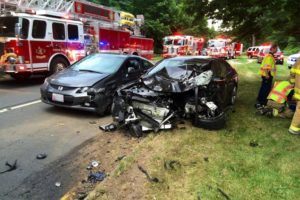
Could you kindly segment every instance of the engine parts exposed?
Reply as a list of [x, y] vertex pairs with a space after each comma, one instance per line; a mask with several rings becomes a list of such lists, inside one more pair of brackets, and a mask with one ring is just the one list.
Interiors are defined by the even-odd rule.
[[[136, 81], [125, 85], [117, 90], [112, 107], [112, 114], [115, 125], [113, 128], [123, 128], [127, 130], [135, 137], [141, 137], [145, 131], [150, 131], [158, 132], [163, 129], [169, 129], [177, 127], [177, 122], [184, 120], [190, 120], [194, 126], [209, 129], [219, 129], [224, 128], [226, 121], [226, 113], [235, 103], [237, 93], [238, 77], [236, 72], [226, 61], [222, 60], [197, 56], [199, 57], [178, 57], [164, 60], [160, 62], [143, 76], [140, 81]], [[101, 127], [106, 131], [111, 131], [111, 125]]]

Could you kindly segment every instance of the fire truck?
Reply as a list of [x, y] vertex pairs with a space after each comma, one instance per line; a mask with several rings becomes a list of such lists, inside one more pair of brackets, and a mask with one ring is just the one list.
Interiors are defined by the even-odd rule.
[[66, 1], [68, 0], [53, 0], [49, 1], [41, 0], [0, 0], [1, 13], [0, 18], [0, 69], [15, 78], [26, 78], [33, 74], [45, 74], [54, 73], [77, 61], [87, 55], [94, 52], [115, 53], [130, 54], [139, 55], [151, 59], [153, 55], [153, 39], [143, 37], [140, 33], [140, 27], [143, 23], [143, 15], [133, 19], [133, 15], [96, 4], [82, 0]]
[[221, 38], [217, 38], [208, 40], [208, 46], [207, 51], [208, 55], [212, 57], [228, 59], [235, 58], [236, 56], [240, 56], [242, 53], [243, 48], [243, 44], [238, 42], [232, 42], [232, 39], [228, 38], [220, 37]]
[[185, 35], [180, 35], [174, 34], [176, 35], [167, 36], [163, 38], [163, 52], [162, 57], [165, 58], [187, 55], [200, 55], [202, 50], [205, 43], [203, 38], [198, 38], [193, 36]]

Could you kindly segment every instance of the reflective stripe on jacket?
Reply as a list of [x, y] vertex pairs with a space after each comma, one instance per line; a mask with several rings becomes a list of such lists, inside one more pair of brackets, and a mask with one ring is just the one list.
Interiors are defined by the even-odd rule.
[[276, 70], [275, 59], [272, 54], [267, 54], [264, 58], [261, 65], [259, 73], [261, 76], [265, 77], [269, 76], [269, 72], [271, 76], [275, 77], [276, 75]]
[[270, 93], [268, 97], [268, 99], [270, 99], [278, 103], [285, 103], [287, 101], [287, 97], [293, 88], [293, 85], [288, 81], [277, 81], [279, 82], [275, 82], [274, 86]]

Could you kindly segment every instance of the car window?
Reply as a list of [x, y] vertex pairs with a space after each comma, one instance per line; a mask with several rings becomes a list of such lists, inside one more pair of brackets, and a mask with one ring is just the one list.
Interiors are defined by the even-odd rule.
[[134, 72], [142, 71], [141, 70], [141, 66], [139, 60], [138, 60], [135, 58], [131, 58], [127, 61], [126, 68], [128, 71], [130, 67], [132, 71], [133, 68]]
[[142, 59], [142, 63], [143, 67], [142, 65], [143, 70], [147, 70], [151, 68], [152, 66], [153, 68], [153, 64], [150, 62], [146, 60]]
[[214, 60], [212, 63], [212, 69], [215, 77], [224, 78], [226, 77], [227, 73], [227, 68], [225, 64], [221, 62], [223, 61], [219, 60]]
[[71, 40], [78, 40], [79, 38], [78, 26], [77, 25], [73, 25], [69, 24], [68, 27], [68, 39]]

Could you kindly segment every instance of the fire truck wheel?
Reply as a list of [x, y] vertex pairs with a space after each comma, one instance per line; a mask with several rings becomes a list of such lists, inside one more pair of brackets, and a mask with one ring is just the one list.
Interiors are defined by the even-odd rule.
[[56, 57], [58, 58], [54, 58], [51, 63], [50, 67], [50, 71], [52, 75], [53, 74], [64, 69], [68, 66], [68, 61], [65, 59], [61, 57]]

